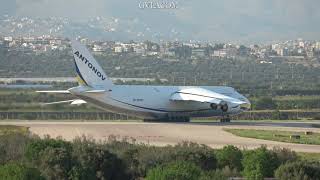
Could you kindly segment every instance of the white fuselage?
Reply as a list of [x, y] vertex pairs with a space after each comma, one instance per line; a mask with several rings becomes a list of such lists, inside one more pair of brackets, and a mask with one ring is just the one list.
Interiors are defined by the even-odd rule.
[[[205, 103], [193, 101], [191, 102], [180, 102], [169, 100], [173, 93], [183, 89], [191, 88], [193, 87], [181, 86], [151, 86], [129, 85], [114, 85], [111, 90], [101, 93], [84, 93], [84, 88], [81, 86], [69, 89], [72, 94], [94, 105], [107, 111], [115, 112], [116, 113], [132, 115], [146, 119], [161, 119], [178, 117], [207, 117], [229, 115], [233, 115], [242, 112], [241, 108], [238, 106], [229, 108], [227, 112], [224, 112], [220, 109], [215, 110], [210, 107], [210, 103]], [[230, 87], [220, 86], [199, 86], [202, 88], [234, 98], [244, 101], [249, 102], [245, 97]]]

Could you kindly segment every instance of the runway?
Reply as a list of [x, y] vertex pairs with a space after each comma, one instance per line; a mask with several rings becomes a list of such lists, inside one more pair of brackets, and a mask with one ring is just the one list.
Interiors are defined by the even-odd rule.
[[226, 124], [216, 123], [153, 123], [131, 122], [64, 122], [56, 121], [52, 122], [42, 121], [10, 121], [8, 122], [0, 122], [0, 125], [17, 125], [29, 127], [31, 132], [40, 136], [50, 135], [52, 137], [56, 137], [60, 136], [64, 139], [71, 141], [76, 137], [84, 135], [103, 141], [112, 135], [121, 138], [131, 138], [135, 139], [137, 143], [142, 143], [159, 146], [173, 145], [183, 141], [189, 141], [207, 145], [213, 148], [221, 148], [226, 145], [232, 144], [240, 148], [252, 149], [266, 144], [268, 148], [279, 147], [289, 148], [298, 152], [315, 152], [320, 153], [320, 145], [315, 145], [295, 144], [255, 139], [238, 137], [222, 130], [225, 128], [261, 129], [293, 131], [305, 131], [320, 132], [320, 128], [314, 128], [312, 124], [320, 125], [320, 123], [288, 122], [281, 123], [265, 122], [235, 122]]

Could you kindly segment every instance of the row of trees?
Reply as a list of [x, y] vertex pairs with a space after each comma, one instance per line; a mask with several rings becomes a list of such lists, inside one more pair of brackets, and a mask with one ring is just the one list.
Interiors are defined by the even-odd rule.
[[279, 110], [298, 109], [316, 109], [320, 108], [320, 96], [306, 97], [301, 96], [298, 98], [287, 99], [283, 100], [280, 97], [279, 99], [268, 96], [262, 96], [262, 97], [251, 99], [252, 107], [252, 109], [257, 110]]
[[320, 164], [317, 162], [308, 162], [300, 160], [296, 153], [287, 149], [277, 149], [269, 150], [263, 146], [254, 150], [241, 150], [233, 146], [226, 146], [220, 150], [215, 150], [203, 145], [188, 142], [184, 142], [174, 146], [158, 147], [151, 146], [144, 144], [138, 144], [132, 139], [125, 139], [119, 140], [111, 136], [107, 141], [101, 142], [97, 142], [92, 139], [85, 137], [81, 137], [69, 142], [59, 139], [53, 139], [49, 137], [41, 139], [38, 137], [17, 133], [19, 134], [9, 134], [0, 136], [0, 177], [5, 177], [5, 179], [111, 179], [139, 179], [144, 178], [148, 180], [157, 180], [161, 179], [192, 180], [226, 179], [230, 177], [244, 177], [250, 179], [261, 179], [264, 177], [275, 177], [279, 179], [319, 179], [320, 175]]

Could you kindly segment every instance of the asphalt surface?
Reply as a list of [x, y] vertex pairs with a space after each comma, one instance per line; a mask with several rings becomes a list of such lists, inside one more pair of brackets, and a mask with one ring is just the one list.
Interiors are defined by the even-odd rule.
[[315, 145], [295, 144], [248, 138], [244, 138], [233, 135], [223, 130], [225, 128], [261, 129], [293, 131], [305, 131], [320, 132], [320, 128], [314, 128], [313, 124], [320, 126], [320, 123], [314, 122], [285, 122], [281, 123], [269, 122], [234, 122], [225, 124], [217, 123], [153, 123], [131, 122], [64, 122], [56, 121], [52, 122], [44, 121], [0, 121], [0, 125], [19, 125], [29, 127], [31, 132], [40, 136], [50, 135], [52, 137], [62, 137], [62, 138], [70, 141], [77, 137], [83, 136], [84, 135], [93, 138], [98, 141], [103, 141], [107, 140], [109, 136], [115, 136], [121, 139], [122, 138], [134, 139], [138, 143], [142, 143], [159, 146], [173, 145], [183, 141], [189, 141], [207, 145], [213, 148], [221, 148], [226, 145], [232, 144], [240, 148], [251, 149], [265, 145], [269, 148], [278, 147], [282, 147], [289, 148], [298, 152], [316, 152], [320, 153], [320, 145]]

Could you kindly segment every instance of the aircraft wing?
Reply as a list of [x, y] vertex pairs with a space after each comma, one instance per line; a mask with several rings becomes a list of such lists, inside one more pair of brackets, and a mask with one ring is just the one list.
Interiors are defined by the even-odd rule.
[[226, 102], [231, 104], [235, 106], [243, 104], [244, 104], [248, 103], [228, 96], [205, 89], [201, 88], [187, 88], [189, 89], [185, 89], [175, 92], [170, 98], [170, 100], [175, 101], [192, 101], [206, 103], [210, 103], [219, 104], [223, 102]]

